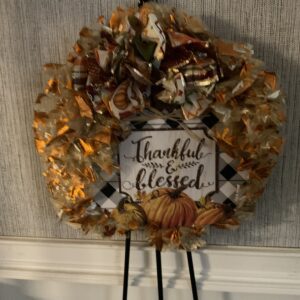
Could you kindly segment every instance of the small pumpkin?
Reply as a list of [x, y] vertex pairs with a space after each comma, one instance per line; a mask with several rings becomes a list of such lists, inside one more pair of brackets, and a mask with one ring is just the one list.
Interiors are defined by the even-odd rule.
[[215, 224], [219, 222], [225, 218], [225, 214], [224, 209], [222, 206], [213, 206], [212, 204], [212, 206], [206, 209], [203, 209], [199, 210], [198, 215], [194, 223], [194, 226], [199, 229], [200, 229], [207, 225], [211, 225]]
[[143, 207], [148, 219], [148, 223], [156, 227], [163, 229], [168, 229], [175, 228], [183, 226], [190, 227], [194, 223], [197, 213], [197, 208], [195, 202], [186, 194], [182, 191], [187, 187], [181, 187], [177, 189], [167, 188], [163, 188], [157, 189], [145, 196], [143, 200]]

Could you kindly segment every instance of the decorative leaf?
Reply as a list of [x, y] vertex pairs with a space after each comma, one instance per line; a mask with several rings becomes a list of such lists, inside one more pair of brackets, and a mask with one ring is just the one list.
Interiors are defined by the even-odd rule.
[[151, 41], [144, 41], [141, 37], [140, 35], [136, 35], [133, 39], [133, 44], [137, 52], [148, 62], [152, 60], [154, 52], [156, 47], [156, 43]]
[[143, 29], [143, 25], [139, 19], [135, 16], [134, 15], [130, 15], [129, 17], [128, 15], [128, 21], [131, 27], [135, 30], [136, 34], [141, 34], [141, 33]]

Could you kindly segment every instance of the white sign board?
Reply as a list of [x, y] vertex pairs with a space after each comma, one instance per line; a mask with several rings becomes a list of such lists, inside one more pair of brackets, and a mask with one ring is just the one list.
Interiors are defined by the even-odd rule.
[[150, 192], [157, 188], [166, 187], [175, 189], [184, 185], [188, 187], [183, 191], [196, 201], [205, 196], [216, 191], [217, 187], [216, 170], [216, 142], [206, 135], [204, 129], [200, 128], [198, 129], [190, 129], [192, 135], [185, 130], [181, 129], [172, 130], [168, 129], [152, 130], [139, 130], [133, 131], [127, 139], [120, 143], [119, 153], [120, 169], [120, 191], [131, 196], [135, 201], [138, 191]]

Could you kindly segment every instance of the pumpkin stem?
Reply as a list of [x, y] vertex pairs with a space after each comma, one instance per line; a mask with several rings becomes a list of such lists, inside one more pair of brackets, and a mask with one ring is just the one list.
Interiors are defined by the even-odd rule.
[[189, 186], [185, 185], [182, 185], [182, 186], [169, 193], [170, 197], [174, 199], [178, 198], [178, 197], [181, 193], [181, 192], [187, 188]]

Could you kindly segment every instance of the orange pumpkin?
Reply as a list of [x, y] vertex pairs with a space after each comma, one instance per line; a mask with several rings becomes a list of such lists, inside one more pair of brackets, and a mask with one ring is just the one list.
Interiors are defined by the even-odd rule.
[[195, 221], [194, 226], [197, 228], [202, 228], [207, 225], [211, 225], [215, 224], [224, 219], [225, 215], [225, 213], [223, 207], [219, 206], [212, 206], [207, 209], [199, 210], [198, 215]]
[[182, 226], [190, 227], [194, 223], [196, 216], [197, 212], [197, 208], [195, 202], [186, 194], [182, 192], [185, 187], [183, 187], [176, 190], [169, 188], [164, 188], [158, 189], [152, 192], [145, 196], [143, 206], [145, 212], [147, 216], [148, 222], [150, 224], [158, 227], [164, 229], [176, 228]]

